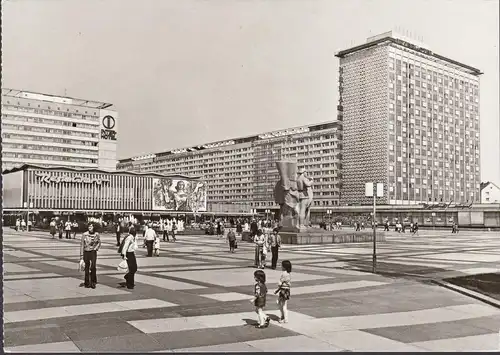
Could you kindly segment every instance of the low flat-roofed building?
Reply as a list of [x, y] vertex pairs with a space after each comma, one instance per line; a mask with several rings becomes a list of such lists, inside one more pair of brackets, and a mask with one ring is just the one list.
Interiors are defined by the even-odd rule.
[[94, 169], [78, 169], [63, 167], [45, 167], [34, 165], [24, 165], [3, 172], [3, 210], [9, 212], [23, 212], [27, 210], [45, 212], [55, 212], [66, 211], [76, 213], [142, 213], [146, 212], [160, 214], [193, 213], [206, 211], [206, 183], [198, 177], [190, 177], [180, 174], [167, 175], [152, 173], [138, 173], [123, 171], [109, 171]]

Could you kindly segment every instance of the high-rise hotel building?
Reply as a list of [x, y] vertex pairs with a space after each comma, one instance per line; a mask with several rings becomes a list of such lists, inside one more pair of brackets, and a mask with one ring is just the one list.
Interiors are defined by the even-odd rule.
[[297, 161], [299, 166], [306, 168], [310, 176], [314, 179], [315, 198], [314, 205], [319, 206], [331, 206], [338, 205], [340, 194], [340, 163], [342, 148], [342, 139], [341, 126], [338, 122], [318, 124], [265, 133], [258, 135], [228, 140], [127, 159], [118, 161], [117, 169], [140, 172], [179, 173], [191, 176], [201, 176], [207, 183], [207, 211], [244, 212], [254, 209], [261, 211], [265, 209], [277, 209], [273, 195], [274, 187], [279, 178], [275, 163], [279, 160], [290, 160]]
[[2, 146], [2, 171], [26, 164], [38, 165], [47, 167], [94, 168], [106, 170], [116, 170], [117, 132], [117, 111], [110, 110], [111, 104], [82, 99], [63, 97], [11, 89], [2, 89], [2, 119], [1, 124]]
[[433, 202], [448, 202], [463, 203], [480, 201], [480, 113], [479, 108], [480, 70], [434, 53], [421, 43], [388, 32], [368, 39], [367, 43], [341, 51], [335, 55], [340, 58], [339, 79], [339, 116], [343, 121], [344, 145], [342, 167], [343, 184], [341, 204], [370, 203], [371, 199], [365, 197], [365, 182], [384, 183], [384, 197], [378, 202], [393, 204], [413, 204]]

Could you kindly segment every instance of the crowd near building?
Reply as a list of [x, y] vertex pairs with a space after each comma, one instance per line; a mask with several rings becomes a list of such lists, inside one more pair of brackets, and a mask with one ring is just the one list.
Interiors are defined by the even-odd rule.
[[115, 170], [116, 164], [118, 117], [117, 112], [111, 109], [111, 104], [89, 100], [50, 95], [11, 89], [2, 89], [2, 119], [1, 123], [2, 147], [2, 170], [10, 169], [23, 164], [36, 164], [46, 166], [60, 166], [76, 168]]
[[[500, 225], [500, 217], [492, 210], [462, 211], [482, 201], [480, 179], [480, 141], [479, 86], [480, 70], [433, 52], [426, 45], [391, 32], [368, 38], [367, 43], [336, 53], [339, 60], [339, 99], [337, 118], [329, 122], [313, 124], [145, 155], [116, 161], [117, 112], [110, 110], [111, 104], [7, 89], [2, 89], [2, 121], [4, 192], [11, 210], [28, 207], [40, 211], [65, 210], [110, 213], [168, 212], [249, 214], [262, 213], [276, 218], [279, 208], [274, 201], [273, 190], [279, 178], [275, 163], [280, 160], [295, 160], [314, 180], [314, 203], [310, 217], [314, 223], [331, 217], [331, 213], [363, 216], [368, 223], [372, 200], [365, 196], [365, 182], [383, 183], [384, 195], [377, 201], [382, 207], [377, 221], [417, 219], [421, 225], [453, 224], [459, 216], [470, 225], [487, 224]], [[493, 183], [483, 194], [494, 194]]]

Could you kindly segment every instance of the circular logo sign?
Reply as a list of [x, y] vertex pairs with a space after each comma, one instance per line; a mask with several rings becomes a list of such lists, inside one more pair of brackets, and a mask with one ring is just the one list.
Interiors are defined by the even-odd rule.
[[102, 123], [105, 129], [106, 129], [110, 130], [114, 128], [116, 123], [114, 118], [112, 116], [108, 115], [103, 118]]

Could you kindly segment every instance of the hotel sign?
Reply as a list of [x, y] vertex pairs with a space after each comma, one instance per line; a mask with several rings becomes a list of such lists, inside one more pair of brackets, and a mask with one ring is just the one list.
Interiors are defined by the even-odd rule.
[[106, 115], [102, 120], [102, 125], [104, 129], [101, 129], [101, 138], [105, 140], [111, 140], [116, 141], [116, 137], [117, 133], [114, 129], [116, 124], [115, 118], [114, 117], [110, 115]]
[[58, 184], [59, 183], [72, 183], [74, 184], [79, 183], [91, 185], [93, 184], [100, 185], [104, 183], [109, 183], [110, 181], [109, 179], [93, 178], [81, 176], [58, 176], [47, 173], [35, 173], [35, 176], [37, 176], [41, 182], [48, 184], [54, 183]]

